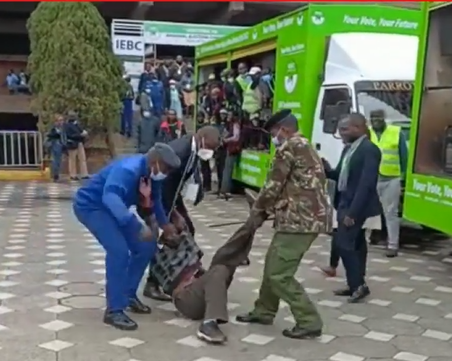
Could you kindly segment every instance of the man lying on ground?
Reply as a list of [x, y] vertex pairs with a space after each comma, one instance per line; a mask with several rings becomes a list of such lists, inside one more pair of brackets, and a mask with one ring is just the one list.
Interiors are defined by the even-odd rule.
[[218, 326], [229, 321], [227, 305], [228, 301], [228, 289], [232, 281], [235, 270], [248, 255], [255, 232], [266, 219], [266, 215], [258, 215], [252, 213], [244, 225], [237, 230], [234, 234], [215, 254], [209, 269], [205, 271], [202, 267], [201, 260], [203, 253], [196, 243], [192, 235], [187, 232], [181, 235], [180, 242], [174, 249], [167, 245], [163, 246], [156, 255], [155, 262], [152, 268], [153, 275], [159, 282], [165, 292], [172, 295], [175, 308], [184, 316], [193, 320], [202, 320], [197, 332], [197, 337], [211, 344], [223, 344], [228, 339]]

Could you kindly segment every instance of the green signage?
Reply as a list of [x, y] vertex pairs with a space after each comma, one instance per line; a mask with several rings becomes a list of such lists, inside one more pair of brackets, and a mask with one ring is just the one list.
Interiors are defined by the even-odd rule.
[[438, 23], [442, 21], [442, 12], [449, 13], [451, 9], [444, 7], [452, 3], [437, 2], [437, 3], [423, 3], [423, 15], [425, 20], [419, 46], [414, 98], [413, 107], [413, 121], [410, 137], [414, 142], [414, 151], [410, 153], [409, 167], [406, 182], [406, 189], [404, 205], [404, 217], [409, 220], [452, 235], [452, 223], [449, 216], [452, 212], [452, 122], [450, 118], [451, 110], [450, 99], [452, 95], [452, 67], [449, 61], [450, 57], [441, 46], [439, 32], [441, 28]]
[[[222, 54], [229, 59], [236, 59], [235, 52], [245, 50], [250, 47], [258, 48], [260, 44], [274, 41], [276, 59], [275, 70], [275, 86], [273, 103], [274, 111], [284, 108], [290, 108], [298, 119], [301, 133], [308, 138], [312, 137], [317, 105], [328, 47], [328, 39], [335, 34], [354, 33], [375, 33], [419, 36], [423, 27], [423, 18], [420, 11], [385, 6], [369, 5], [319, 5], [312, 5], [264, 22], [251, 28], [245, 29], [196, 47], [196, 57], [198, 61]], [[234, 174], [234, 178], [249, 185], [256, 186], [255, 178], [251, 181], [250, 174], [242, 169], [251, 167], [247, 157], [242, 157]], [[263, 182], [270, 165], [271, 153], [253, 152], [253, 158], [266, 160], [253, 160], [252, 167], [260, 166], [265, 168], [253, 173], [259, 174]]]
[[188, 46], [196, 46], [213, 40], [218, 39], [235, 32], [244, 29], [244, 27], [234, 26], [197, 24], [165, 22], [151, 21], [144, 21], [144, 38], [146, 44]]

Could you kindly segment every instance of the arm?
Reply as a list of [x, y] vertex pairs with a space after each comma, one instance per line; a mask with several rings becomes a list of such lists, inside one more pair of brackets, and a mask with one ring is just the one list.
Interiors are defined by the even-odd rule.
[[408, 157], [408, 152], [407, 143], [405, 135], [401, 132], [399, 138], [399, 150], [400, 166], [402, 178], [404, 178], [406, 174], [407, 169]]
[[231, 137], [225, 138], [223, 141], [226, 143], [233, 141], [231, 142], [236, 142], [240, 140], [240, 126], [238, 123], [234, 123], [233, 128], [233, 134]]
[[153, 206], [154, 214], [158, 223], [161, 228], [168, 224], [168, 220], [162, 200], [162, 186], [163, 182], [159, 181], [151, 181], [151, 197], [153, 202]]
[[293, 159], [293, 154], [287, 146], [276, 151], [274, 160], [266, 182], [259, 194], [252, 208], [269, 213], [274, 207], [276, 202], [280, 195], [286, 183], [286, 181], [292, 169]]
[[363, 210], [366, 206], [369, 197], [368, 196], [370, 192], [375, 192], [379, 174], [379, 169], [381, 158], [381, 153], [377, 147], [369, 147], [369, 149], [363, 150], [365, 159], [357, 189], [347, 215], [353, 219], [359, 218], [359, 215], [363, 214]]
[[135, 215], [129, 211], [123, 200], [126, 195], [128, 190], [137, 188], [137, 181], [135, 175], [132, 171], [123, 168], [119, 166], [112, 169], [106, 180], [103, 193], [102, 200], [103, 205], [108, 209], [111, 214], [116, 220], [120, 227], [132, 227], [137, 233], [141, 230], [142, 225]]
[[144, 91], [145, 77], [145, 73], [142, 73], [140, 76], [138, 87], [138, 92], [141, 93]]

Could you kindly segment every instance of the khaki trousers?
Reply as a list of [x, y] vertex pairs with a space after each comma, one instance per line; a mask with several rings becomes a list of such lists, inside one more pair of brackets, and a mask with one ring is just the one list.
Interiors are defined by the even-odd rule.
[[78, 174], [82, 177], [87, 177], [88, 175], [87, 165], [86, 158], [85, 149], [83, 143], [79, 143], [77, 148], [75, 149], [68, 150], [68, 168], [69, 176], [72, 178], [78, 177], [76, 164], [78, 162], [80, 174]]

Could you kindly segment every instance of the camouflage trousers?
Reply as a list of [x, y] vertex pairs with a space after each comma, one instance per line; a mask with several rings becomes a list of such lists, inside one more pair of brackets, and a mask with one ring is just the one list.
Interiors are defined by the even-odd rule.
[[266, 255], [265, 261], [263, 278], [259, 293], [259, 297], [255, 303], [255, 307], [252, 314], [260, 318], [273, 319], [278, 311], [280, 300], [285, 301], [289, 306], [297, 325], [309, 330], [317, 330], [322, 328], [323, 324], [320, 316], [315, 306], [309, 298], [303, 287], [295, 278], [295, 274], [304, 255], [309, 249], [311, 245], [316, 238], [318, 234], [308, 233], [292, 233], [276, 232], [274, 235]]

